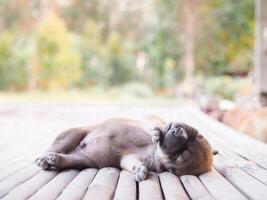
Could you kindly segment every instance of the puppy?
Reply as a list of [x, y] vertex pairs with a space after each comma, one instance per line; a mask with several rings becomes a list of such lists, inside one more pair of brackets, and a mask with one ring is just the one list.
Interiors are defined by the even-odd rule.
[[135, 180], [139, 182], [146, 179], [150, 170], [156, 172], [169, 171], [177, 175], [191, 174], [196, 175], [203, 173], [211, 169], [212, 163], [212, 157], [211, 148], [207, 141], [194, 129], [188, 125], [175, 123], [169, 123], [164, 126], [165, 122], [156, 117], [150, 117], [145, 120], [138, 121], [126, 119], [114, 118], [94, 126], [69, 129], [58, 136], [45, 154], [35, 160], [36, 164], [40, 167], [44, 169], [54, 168], [61, 169], [71, 168], [80, 169], [91, 167], [97, 168], [108, 167], [115, 167], [124, 169], [133, 173]]
[[211, 147], [208, 142], [197, 130], [190, 126], [183, 123], [167, 123], [163, 128], [157, 127], [154, 129], [154, 133], [151, 137], [155, 137], [154, 141], [158, 142], [157, 154], [159, 155], [161, 166], [162, 168], [158, 171], [168, 171], [173, 173], [179, 176], [191, 174], [192, 175], [198, 175], [206, 172], [211, 170], [213, 161], [213, 154], [217, 154], [216, 150], [213, 152]]

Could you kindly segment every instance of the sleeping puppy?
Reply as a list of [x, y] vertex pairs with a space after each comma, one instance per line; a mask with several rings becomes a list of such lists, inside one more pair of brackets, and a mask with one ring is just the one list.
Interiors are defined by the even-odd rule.
[[75, 169], [82, 169], [90, 167], [98, 168], [109, 167], [115, 167], [124, 169], [133, 173], [135, 180], [139, 182], [146, 179], [150, 170], [157, 172], [168, 171], [180, 176], [187, 174], [197, 175], [205, 172], [211, 169], [212, 165], [212, 153], [211, 148], [207, 141], [193, 128], [185, 124], [171, 123], [166, 124], [160, 118], [154, 117], [149, 117], [144, 120], [138, 121], [126, 119], [114, 118], [94, 126], [69, 129], [58, 136], [45, 154], [35, 160], [36, 164], [43, 169], [55, 168], [60, 169], [74, 168]]
[[152, 135], [154, 141], [158, 142], [157, 154], [160, 155], [162, 169], [159, 171], [168, 171], [173, 173], [179, 176], [184, 175], [198, 175], [206, 172], [211, 170], [213, 161], [213, 154], [218, 153], [215, 151], [213, 152], [211, 147], [208, 142], [203, 136], [199, 134], [197, 130], [190, 126], [183, 123], [167, 123], [162, 129], [159, 127], [155, 127]]

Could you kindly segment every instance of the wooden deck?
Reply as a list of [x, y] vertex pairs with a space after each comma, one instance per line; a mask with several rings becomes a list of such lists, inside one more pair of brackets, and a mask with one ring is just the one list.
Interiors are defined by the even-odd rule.
[[[77, 200], [82, 199], [119, 199], [126, 200], [143, 199], [147, 200], [168, 199], [174, 200], [179, 199], [220, 199], [224, 200], [253, 199], [267, 199], [267, 145], [250, 138], [231, 129], [211, 119], [196, 109], [188, 108], [179, 108], [175, 106], [141, 105], [47, 105], [19, 105], [3, 103], [0, 106], [0, 198], [13, 200], [28, 199], [46, 200], [59, 199], [64, 200], [73, 199]], [[184, 121], [196, 127], [220, 153], [214, 157], [214, 169], [210, 172], [203, 174], [198, 177], [190, 175], [179, 177], [166, 172], [158, 175], [151, 172], [149, 179], [138, 184], [133, 180], [132, 175], [125, 171], [120, 171], [114, 168], [88, 169], [82, 171], [70, 170], [60, 172], [54, 171], [44, 171], [37, 167], [33, 163], [34, 158], [44, 151], [59, 132], [65, 129], [72, 127], [96, 123], [112, 116], [137, 118], [152, 113], [157, 114], [166, 120], [179, 121]]]

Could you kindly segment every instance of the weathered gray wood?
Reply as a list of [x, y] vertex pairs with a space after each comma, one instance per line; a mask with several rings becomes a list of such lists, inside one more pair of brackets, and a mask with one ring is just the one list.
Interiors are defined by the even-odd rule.
[[79, 200], [83, 198], [86, 192], [89, 185], [92, 181], [96, 174], [98, 170], [93, 168], [89, 169], [86, 169], [80, 172], [66, 187], [57, 199], [58, 200]]
[[154, 173], [150, 173], [149, 178], [139, 183], [139, 199], [141, 200], [145, 200], [149, 199], [154, 200], [159, 200], [163, 199], [163, 198], [160, 185], [158, 176]]
[[135, 200], [136, 198], [136, 185], [137, 185], [133, 177], [133, 174], [127, 171], [123, 170], [120, 173], [119, 179], [114, 197], [114, 200], [122, 200], [120, 199], [127, 200]]
[[265, 196], [267, 196], [267, 186], [252, 177], [241, 170], [235, 167], [228, 163], [227, 162], [222, 156], [218, 155], [217, 155], [214, 160], [214, 165], [217, 170], [225, 177], [237, 188], [244, 194], [248, 197], [252, 199], [260, 199]]
[[40, 170], [41, 169], [34, 165], [32, 165], [22, 170], [17, 173], [16, 173], [0, 182], [0, 198], [6, 195], [7, 193], [20, 184], [28, 180], [40, 171]]
[[206, 125], [211, 129], [213, 130], [213, 133], [220, 137], [221, 137], [230, 144], [235, 144], [232, 146], [236, 146], [242, 149], [250, 151], [248, 152], [256, 153], [260, 155], [267, 155], [267, 145], [262, 142], [255, 139], [241, 132], [239, 132], [221, 123], [216, 120], [211, 118], [207, 115], [198, 109], [196, 108], [188, 108], [188, 107], [184, 110], [189, 116], [194, 117], [194, 121]]
[[[207, 122], [206, 123], [202, 123], [198, 120], [190, 119], [189, 118], [185, 116], [189, 123], [197, 127], [201, 132], [209, 141], [213, 147], [214, 147], [229, 161], [230, 161], [236, 166], [265, 184], [267, 184], [267, 170], [259, 166], [255, 163], [251, 161], [247, 160], [242, 157], [241, 157], [236, 153], [234, 153], [234, 150], [242, 155], [244, 155], [248, 156], [249, 155], [240, 148], [237, 148], [233, 147], [233, 144], [229, 144], [229, 142], [225, 141], [225, 137], [223, 138], [214, 133], [214, 127], [213, 129], [209, 128], [213, 125], [212, 124]], [[264, 164], [264, 160], [262, 161], [263, 160], [259, 161], [260, 164]], [[215, 133], [222, 131], [218, 128], [215, 130], [219, 130]], [[194, 115], [189, 115], [192, 116]], [[238, 134], [240, 133], [235, 133]]]
[[13, 165], [6, 168], [0, 170], [0, 181], [1, 181], [15, 173], [21, 170], [30, 165], [30, 162], [26, 161], [21, 161], [17, 163], [14, 163]]
[[28, 198], [33, 194], [40, 188], [45, 184], [48, 182], [58, 174], [58, 172], [54, 171], [47, 171], [43, 170], [37, 174], [33, 177], [27, 181], [16, 187], [7, 194], [3, 199], [4, 200], [15, 200], [13, 199], [20, 200], [24, 200]]
[[191, 117], [190, 123], [194, 126], [196, 126], [200, 131], [203, 130], [201, 133], [205, 136], [207, 129], [203, 129], [203, 125], [204, 126], [209, 129], [210, 135], [207, 139], [209, 140], [209, 137], [213, 137], [211, 135], [219, 141], [234, 152], [240, 155], [248, 160], [253, 161], [267, 170], [267, 145], [248, 136], [238, 132], [208, 117], [197, 109], [186, 109], [186, 112], [182, 115], [185, 117]]
[[25, 159], [28, 159], [24, 156], [19, 156], [14, 159], [9, 160], [5, 161], [0, 161], [1, 164], [0, 169], [0, 170], [4, 170], [3, 169], [12, 167], [12, 166], [17, 164], [18, 163], [25, 161]]
[[160, 174], [159, 175], [160, 180], [162, 191], [163, 189], [164, 198], [167, 200], [177, 200], [175, 199], [184, 200], [188, 200], [189, 198], [186, 193], [178, 177], [175, 175], [168, 172], [164, 172]]
[[198, 178], [198, 177], [190, 175], [183, 175], [185, 176], [181, 176], [180, 178], [191, 199], [192, 199], [210, 200], [214, 198], [211, 195], [204, 186]]
[[238, 167], [240, 169], [244, 171], [248, 174], [252, 176], [260, 181], [266, 185], [267, 185], [267, 170], [260, 167], [253, 162], [249, 161], [246, 161], [242, 162], [237, 162], [233, 164]]
[[35, 200], [48, 200], [46, 199], [52, 200], [57, 198], [61, 192], [69, 183], [78, 173], [78, 171], [76, 170], [65, 170], [67, 171], [63, 171], [60, 173], [49, 182], [41, 188], [32, 196], [28, 199]]
[[[115, 115], [120, 116], [122, 112], [125, 117], [140, 118], [147, 114], [157, 114], [167, 120], [178, 121], [184, 121], [184, 117], [188, 123], [196, 127], [203, 132], [215, 149], [219, 150], [223, 160], [226, 164], [215, 161], [215, 166], [219, 173], [213, 171], [199, 176], [200, 180], [197, 177], [189, 178], [189, 182], [183, 181], [184, 186], [192, 199], [196, 198], [237, 199], [243, 199], [244, 195], [250, 198], [258, 198], [264, 196], [266, 184], [266, 170], [260, 166], [267, 166], [266, 158], [267, 154], [267, 149], [265, 145], [218, 123], [212, 120], [205, 115], [197, 113], [194, 109], [184, 110], [176, 109], [175, 106], [157, 106], [147, 105], [131, 106], [126, 105], [110, 109], [109, 106], [90, 108], [85, 109], [87, 114], [82, 115], [74, 109], [66, 112], [66, 108], [55, 108], [58, 113], [54, 113], [54, 109], [49, 108], [53, 111], [52, 118], [50, 113], [42, 119], [46, 121], [46, 128], [36, 119], [33, 121], [39, 123], [34, 128], [40, 127], [41, 131], [31, 132], [28, 126], [32, 123], [31, 119], [36, 115], [30, 114], [26, 120], [27, 126], [18, 120], [16, 122], [21, 123], [21, 127], [14, 131], [13, 129], [12, 135], [19, 134], [18, 139], [26, 143], [22, 146], [11, 140], [6, 136], [4, 141], [1, 140], [1, 144], [5, 145], [4, 156], [1, 160], [7, 163], [2, 169], [2, 176], [0, 171], [0, 176], [5, 178], [0, 184], [0, 192], [1, 194], [2, 183], [7, 183], [8, 187], [4, 199], [24, 199], [30, 195], [33, 199], [81, 199], [85, 195], [85, 199], [134, 199], [139, 196], [142, 199], [186, 199], [186, 194], [181, 183], [177, 177], [169, 173], [160, 174], [159, 178], [154, 174], [147, 180], [137, 185], [133, 179], [130, 173], [122, 171], [120, 175], [118, 170], [112, 175], [106, 172], [98, 173], [94, 179], [92, 173], [81, 172], [75, 177], [77, 173], [70, 175], [64, 175], [65, 171], [62, 172], [55, 177], [49, 176], [47, 171], [36, 172], [36, 175], [29, 172], [26, 179], [22, 178], [21, 171], [28, 171], [22, 168], [23, 162], [17, 159], [6, 162], [7, 157], [25, 155], [31, 148], [41, 152], [45, 150], [45, 146], [49, 145], [53, 139], [60, 131], [73, 126], [97, 122], [109, 116], [113, 116], [115, 111], [120, 107], [119, 112]], [[21, 165], [20, 171], [15, 171], [16, 165]], [[5, 121], [11, 127], [10, 118]], [[10, 128], [5, 127], [5, 133]], [[25, 141], [24, 137], [32, 139]], [[32, 144], [27, 146], [30, 140]], [[48, 138], [47, 132], [51, 133]], [[81, 110], [85, 111], [82, 105]], [[8, 155], [10, 150], [12, 154]], [[106, 109], [103, 113], [99, 113]], [[11, 177], [15, 177], [10, 181]], [[253, 187], [257, 187], [256, 191]], [[204, 196], [208, 193], [208, 197]]]
[[230, 183], [222, 176], [215, 170], [214, 169], [211, 171], [206, 173], [199, 176], [200, 179], [205, 186], [215, 199], [220, 200], [230, 199], [239, 200], [244, 200], [247, 198], [242, 194]]
[[113, 198], [117, 183], [117, 182], [119, 175], [119, 170], [115, 168], [103, 168], [101, 169], [100, 169], [92, 182], [88, 188], [87, 192], [84, 198], [85, 199], [87, 199], [92, 200], [96, 198], [99, 200], [104, 200], [111, 199]]

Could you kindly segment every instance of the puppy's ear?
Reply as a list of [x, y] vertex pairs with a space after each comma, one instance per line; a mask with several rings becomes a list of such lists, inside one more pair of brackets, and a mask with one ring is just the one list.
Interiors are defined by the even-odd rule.
[[200, 135], [198, 131], [199, 130], [197, 130], [194, 128], [186, 124], [182, 124], [184, 129], [185, 129], [186, 132], [188, 136], [188, 138], [195, 138], [199, 135]]

